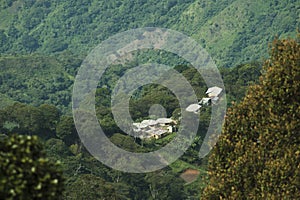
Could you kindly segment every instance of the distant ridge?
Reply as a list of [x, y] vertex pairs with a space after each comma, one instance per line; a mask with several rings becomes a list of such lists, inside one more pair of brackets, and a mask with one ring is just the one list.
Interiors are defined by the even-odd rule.
[[299, 26], [299, 20], [300, 6], [297, 0], [287, 0], [283, 1], [265, 0], [248, 1], [240, 0], [198, 0], [194, 1], [190, 0], [179, 1], [175, 0], [162, 1], [154, 0], [137, 0], [111, 1], [85, 0], [80, 1], [74, 0], [38, 0], [34, 1], [9, 0], [0, 2], [0, 54], [26, 54], [34, 52], [46, 54], [58, 53], [67, 50], [78, 55], [87, 55], [90, 50], [102, 41], [116, 33], [135, 28], [152, 26], [169, 28], [180, 31], [194, 38], [205, 47], [217, 64], [228, 67], [254, 60], [260, 60], [267, 55], [267, 46], [276, 36], [283, 37], [295, 35]]

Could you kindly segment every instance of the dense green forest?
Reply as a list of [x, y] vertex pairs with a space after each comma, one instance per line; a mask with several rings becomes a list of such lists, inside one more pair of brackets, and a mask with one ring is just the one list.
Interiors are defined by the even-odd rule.
[[[280, 38], [295, 37], [299, 28], [300, 3], [296, 0], [273, 1], [213, 0], [174, 0], [158, 1], [134, 0], [112, 1], [85, 0], [81, 1], [35, 0], [2, 0], [0, 4], [0, 188], [0, 199], [163, 199], [241, 199], [282, 198], [293, 199], [299, 191], [299, 79], [299, 40], [279, 40]], [[72, 91], [77, 72], [86, 56], [95, 47], [102, 41], [119, 32], [139, 27], [162, 27], [177, 30], [193, 38], [206, 49], [217, 65], [225, 86], [228, 111], [222, 136], [213, 152], [205, 158], [199, 158], [199, 151], [210, 122], [212, 105], [203, 106], [199, 118], [199, 126], [197, 134], [191, 146], [178, 160], [163, 169], [149, 173], [126, 173], [112, 169], [101, 163], [87, 151], [78, 136], [72, 116]], [[171, 66], [188, 80], [199, 100], [206, 96], [207, 85], [200, 74], [190, 64], [167, 52], [152, 50], [133, 52], [134, 57], [130, 62], [111, 65], [104, 73], [99, 82], [95, 97], [95, 107], [99, 123], [111, 142], [127, 151], [136, 152], [148, 152], [153, 151], [169, 143], [175, 137], [176, 132], [157, 140], [144, 140], [133, 138], [122, 131], [115, 123], [111, 108], [111, 94], [117, 82], [129, 69], [151, 61]], [[166, 116], [180, 121], [179, 106], [176, 96], [167, 88], [157, 84], [149, 84], [138, 89], [131, 98], [129, 109], [132, 117], [136, 122], [149, 118], [149, 110], [152, 105], [159, 104], [165, 108]], [[185, 173], [191, 170], [197, 172], [194, 178], [185, 178]], [[273, 158], [268, 162], [263, 160], [266, 156]], [[276, 37], [272, 47], [268, 47]], [[251, 178], [254, 173], [258, 178]], [[284, 193], [280, 193], [281, 187]]]
[[276, 36], [283, 37], [294, 35], [299, 25], [299, 4], [297, 0], [269, 1], [258, 0], [249, 2], [242, 0], [223, 0], [219, 1], [203, 0], [168, 0], [164, 1], [144, 0], [102, 1], [94, 0], [72, 1], [44, 0], [2, 0], [0, 6], [0, 52], [6, 54], [25, 54], [36, 52], [45, 54], [61, 52], [67, 50], [77, 55], [87, 55], [90, 50], [105, 39], [119, 32], [134, 28], [147, 27], [163, 27], [180, 31], [194, 38], [206, 48], [219, 66], [233, 66], [254, 60], [261, 60], [267, 56], [267, 46]]
[[[3, 79], [2, 89], [9, 88], [15, 92], [5, 99], [6, 105], [1, 111], [0, 132], [7, 135], [15, 133], [29, 135], [38, 135], [42, 140], [49, 158], [54, 161], [60, 160], [66, 181], [65, 198], [77, 199], [91, 193], [96, 196], [90, 199], [104, 197], [108, 195], [124, 196], [120, 199], [140, 199], [145, 197], [150, 198], [155, 189], [156, 195], [165, 195], [160, 198], [164, 199], [199, 198], [206, 175], [205, 171], [207, 160], [198, 158], [198, 152], [210, 120], [210, 107], [204, 108], [200, 118], [200, 127], [196, 138], [193, 144], [183, 156], [169, 167], [154, 173], [146, 174], [126, 174], [108, 168], [89, 155], [82, 145], [77, 135], [72, 116], [61, 111], [69, 109], [70, 103], [64, 104], [60, 102], [53, 101], [49, 98], [41, 99], [40, 95], [51, 95], [45, 88], [52, 88], [56, 82], [47, 83], [50, 73], [43, 75], [38, 70], [36, 74], [20, 74], [20, 79]], [[112, 142], [122, 148], [134, 152], [145, 152], [152, 151], [172, 140], [173, 135], [157, 140], [143, 141], [136, 141], [131, 137], [122, 133], [115, 123], [110, 108], [110, 99], [111, 91], [106, 87], [97, 89], [96, 96], [96, 111], [101, 126]], [[160, 104], [164, 106], [168, 115], [176, 117], [173, 113], [177, 113], [178, 103], [175, 96], [170, 93], [167, 88], [156, 85], [148, 85], [140, 91], [140, 97], [131, 100], [131, 113], [133, 118], [137, 120], [147, 117], [150, 106], [154, 104]], [[257, 81], [261, 70], [261, 63], [251, 63], [238, 66], [231, 69], [223, 68], [222, 73], [226, 86], [228, 83], [228, 98], [238, 101], [242, 98], [248, 86]], [[181, 72], [191, 83], [200, 99], [205, 94], [206, 86], [200, 75], [196, 73], [195, 69], [185, 65], [174, 67], [177, 71]], [[61, 90], [56, 92], [65, 94], [71, 98], [70, 83], [70, 74], [60, 67], [56, 69], [62, 71]], [[197, 181], [190, 184], [185, 183], [179, 175], [189, 168], [198, 170], [201, 172]], [[27, 101], [22, 100], [12, 86], [17, 85], [25, 85], [40, 79], [41, 89], [33, 87], [23, 87], [19, 94], [29, 93]], [[14, 59], [15, 63], [27, 63], [31, 61], [34, 66], [43, 66], [41, 56], [22, 57]], [[93, 193], [95, 189], [91, 189], [82, 186], [89, 183], [102, 190], [97, 194]], [[106, 76], [113, 77], [121, 73], [115, 70], [115, 74], [109, 72]], [[167, 186], [175, 182], [173, 189]], [[56, 63], [54, 58], [46, 59]], [[7, 58], [7, 63], [12, 62], [11, 58]], [[71, 67], [76, 68], [77, 62]], [[4, 74], [10, 74], [8, 69]], [[93, 181], [99, 179], [99, 184]], [[10, 80], [15, 81], [11, 85]], [[180, 194], [173, 192], [178, 190]], [[108, 193], [106, 187], [110, 188]], [[64, 109], [59, 110], [59, 106]], [[24, 77], [33, 77], [28, 79]], [[151, 187], [159, 187], [154, 189]]]
[[[1, 190], [5, 199], [13, 199], [18, 196], [23, 196], [27, 199], [43, 197], [49, 199], [54, 199], [58, 196], [65, 199], [200, 199], [204, 187], [208, 184], [203, 197], [207, 199], [216, 198], [244, 198], [248, 193], [254, 197], [266, 197], [275, 198], [282, 195], [293, 197], [298, 194], [299, 162], [297, 158], [299, 151], [298, 127], [299, 117], [298, 107], [299, 89], [299, 43], [284, 41], [274, 46], [271, 59], [266, 61], [263, 68], [261, 63], [254, 63], [245, 64], [232, 68], [220, 68], [226, 86], [228, 99], [241, 103], [227, 104], [235, 110], [229, 112], [222, 138], [210, 158], [209, 168], [207, 168], [207, 158], [201, 159], [198, 156], [199, 149], [209, 123], [210, 115], [210, 106], [203, 108], [200, 117], [200, 126], [194, 142], [182, 157], [167, 167], [152, 173], [136, 174], [126, 173], [111, 169], [101, 163], [91, 156], [79, 140], [72, 116], [62, 112], [55, 106], [50, 104], [32, 105], [10, 100], [9, 96], [5, 98], [6, 106], [0, 110], [1, 147]], [[172, 140], [173, 134], [158, 140], [151, 140], [143, 141], [137, 140], [123, 133], [114, 122], [110, 108], [110, 87], [98, 87], [96, 94], [96, 110], [99, 121], [105, 132], [112, 142], [123, 149], [134, 152], [145, 152], [152, 151]], [[131, 99], [131, 113], [135, 119], [145, 118], [150, 105], [158, 103], [166, 108], [168, 116], [176, 117], [177, 102], [175, 96], [165, 88], [154, 84], [143, 87], [137, 96]], [[194, 88], [198, 96], [202, 96], [206, 90], [206, 86], [201, 77], [193, 68], [187, 65], [179, 65], [174, 68], [186, 77]], [[256, 148], [257, 144], [263, 146], [257, 149], [277, 157], [265, 164], [257, 164], [257, 168], [253, 168], [252, 158], [244, 155], [244, 148], [249, 148], [253, 152], [253, 156], [257, 155]], [[195, 182], [186, 182], [182, 175], [186, 170], [196, 169], [199, 173]], [[262, 179], [250, 179], [254, 169], [264, 169]], [[232, 168], [228, 168], [228, 162], [220, 161], [221, 158], [227, 160], [227, 155], [235, 163]], [[260, 188], [250, 184], [255, 182], [267, 187], [258, 193], [254, 192]], [[280, 167], [277, 171], [265, 171], [272, 167], [273, 162]], [[225, 177], [236, 172], [234, 177], [218, 180], [219, 174]], [[112, 70], [118, 74], [107, 73], [107, 76], [112, 77], [123, 74], [118, 71]], [[276, 123], [283, 113], [285, 117], [281, 125]], [[236, 160], [240, 154], [240, 159], [250, 159], [250, 163]], [[270, 174], [277, 182], [268, 182]], [[32, 96], [32, 104], [38, 103], [36, 97]], [[261, 96], [256, 95], [258, 87], [262, 87], [260, 92]], [[284, 156], [285, 166], [278, 161]], [[26, 181], [31, 176], [36, 176], [36, 180]], [[282, 145], [288, 145], [291, 149], [281, 149]], [[69, 87], [66, 83], [65, 92], [69, 93]], [[249, 86], [251, 88], [244, 99], [243, 98]], [[279, 133], [285, 133], [291, 136], [287, 137]], [[278, 133], [276, 141], [273, 133]], [[39, 162], [31, 162], [34, 157]], [[269, 122], [261, 119], [268, 119], [273, 120]], [[249, 108], [246, 103], [252, 103]], [[248, 130], [248, 126], [255, 127]], [[286, 182], [286, 178], [293, 182]], [[284, 185], [279, 187], [276, 183]], [[256, 135], [261, 130], [261, 135]], [[294, 45], [290, 49], [288, 45]], [[229, 182], [221, 184], [225, 180]], [[168, 103], [164, 104], [166, 98]], [[290, 54], [283, 51], [290, 51]], [[281, 193], [282, 188], [285, 192]]]

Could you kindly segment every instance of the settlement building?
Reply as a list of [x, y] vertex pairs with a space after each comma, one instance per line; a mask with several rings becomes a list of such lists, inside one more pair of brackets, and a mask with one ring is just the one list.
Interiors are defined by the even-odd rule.
[[211, 100], [211, 102], [215, 104], [219, 99], [222, 92], [222, 88], [220, 88], [216, 86], [209, 88], [208, 89], [206, 92], [206, 93]]
[[197, 104], [193, 104], [189, 105], [186, 109], [187, 112], [195, 112], [193, 113], [198, 114], [200, 111], [201, 105]]
[[210, 105], [211, 103], [215, 104], [217, 103], [219, 99], [222, 94], [223, 89], [219, 87], [215, 86], [207, 89], [206, 93], [208, 96], [201, 99], [201, 101], [197, 104], [193, 104], [189, 105], [186, 109], [187, 112], [192, 112], [196, 114], [199, 114], [201, 107], [204, 106]]
[[155, 138], [153, 139], [158, 139], [166, 135], [175, 131], [175, 129], [176, 121], [172, 119], [168, 118], [159, 118], [156, 120], [143, 120], [142, 122], [138, 123], [133, 123], [133, 127], [134, 135], [139, 138], [142, 139], [150, 139]]

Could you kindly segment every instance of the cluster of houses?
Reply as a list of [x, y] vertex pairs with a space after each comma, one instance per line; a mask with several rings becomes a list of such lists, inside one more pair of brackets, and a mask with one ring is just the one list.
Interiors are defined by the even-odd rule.
[[222, 94], [223, 89], [219, 87], [215, 86], [207, 89], [206, 93], [208, 97], [202, 98], [201, 101], [197, 104], [193, 104], [189, 105], [186, 109], [187, 112], [192, 112], [196, 114], [198, 114], [199, 113], [202, 106], [213, 104], [217, 104], [217, 103], [219, 99]]
[[[176, 126], [177, 122], [174, 120], [170, 118], [159, 118], [155, 120], [151, 119], [147, 120], [144, 120], [139, 123], [133, 123], [133, 129], [135, 136], [141, 139], [157, 139], [161, 138], [170, 133], [175, 132], [177, 131]], [[197, 104], [193, 104], [189, 105], [186, 109], [187, 112], [192, 112], [197, 114], [200, 112], [200, 108], [203, 106], [217, 103], [220, 97], [223, 89], [216, 86], [207, 89], [206, 93], [208, 97], [202, 98], [200, 102]]]
[[144, 120], [139, 123], [133, 123], [133, 130], [135, 133], [135, 135], [141, 139], [152, 139], [150, 138], [158, 139], [170, 133], [175, 132], [176, 132], [176, 126], [174, 126], [178, 123], [176, 121], [170, 118], [159, 118], [155, 120], [151, 119], [147, 120]]

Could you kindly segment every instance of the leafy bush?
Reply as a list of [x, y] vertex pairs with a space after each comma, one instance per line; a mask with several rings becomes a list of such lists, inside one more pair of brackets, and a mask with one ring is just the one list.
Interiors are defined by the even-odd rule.
[[14, 135], [0, 140], [0, 193], [1, 199], [26, 199], [30, 200], [35, 199], [57, 199], [62, 194], [63, 188], [63, 180], [62, 173], [58, 168], [58, 163], [49, 162], [42, 150], [43, 149], [41, 144], [36, 136], [28, 136]]

